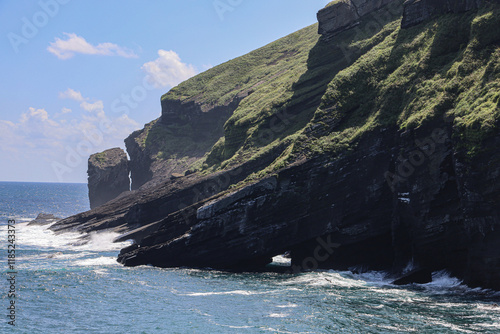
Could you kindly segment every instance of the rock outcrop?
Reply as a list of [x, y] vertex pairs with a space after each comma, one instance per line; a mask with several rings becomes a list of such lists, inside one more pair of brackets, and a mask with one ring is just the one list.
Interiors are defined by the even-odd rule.
[[37, 217], [33, 220], [28, 223], [28, 225], [48, 225], [56, 222], [62, 219], [51, 214], [39, 213]]
[[127, 154], [121, 148], [113, 148], [100, 153], [91, 155], [88, 162], [88, 183], [90, 207], [95, 208], [115, 198], [124, 192], [130, 190], [130, 184]]
[[396, 0], [340, 0], [330, 4], [318, 12], [317, 16], [319, 24], [319, 34], [330, 36], [334, 35], [351, 28], [359, 24], [361, 18], [393, 2], [400, 2]]
[[448, 13], [457, 13], [464, 12], [478, 8], [488, 0], [407, 0], [404, 4], [404, 12], [401, 24], [402, 28], [407, 28], [423, 22], [437, 15], [440, 15]]
[[[136, 236], [137, 246], [123, 250], [119, 257], [119, 262], [130, 266], [148, 264], [162, 267], [187, 266], [233, 269], [267, 263], [274, 256], [291, 250], [293, 267], [303, 269], [330, 268], [346, 270], [352, 267], [393, 270], [402, 269], [412, 259], [421, 266], [433, 270], [447, 269], [470, 284], [500, 289], [500, 250], [494, 242], [500, 230], [500, 217], [498, 202], [500, 194], [500, 165], [488, 161], [500, 161], [500, 151], [490, 151], [470, 162], [451, 140], [451, 131], [439, 123], [435, 123], [412, 133], [402, 136], [392, 129], [387, 129], [364, 139], [354, 153], [332, 160], [326, 157], [301, 162], [259, 182], [195, 207], [169, 216], [146, 234]], [[402, 152], [418, 155], [425, 159], [413, 172], [395, 181], [391, 173], [408, 172], [406, 164], [396, 158]], [[498, 147], [500, 140], [498, 136], [489, 144]]]
[[192, 164], [204, 156], [224, 134], [224, 124], [232, 114], [243, 97], [249, 96], [247, 91], [238, 94], [228, 102], [222, 105], [210, 106], [202, 105], [195, 100], [183, 101], [166, 99], [162, 100], [162, 116], [157, 120], [146, 125], [144, 129], [134, 132], [125, 141], [130, 158], [130, 167], [132, 183], [131, 188], [135, 190], [147, 183], [158, 184], [167, 180], [172, 174], [184, 174]]
[[432, 282], [432, 273], [430, 270], [423, 268], [425, 269], [415, 269], [405, 274], [392, 282], [392, 284], [397, 285], [420, 284], [424, 284]]

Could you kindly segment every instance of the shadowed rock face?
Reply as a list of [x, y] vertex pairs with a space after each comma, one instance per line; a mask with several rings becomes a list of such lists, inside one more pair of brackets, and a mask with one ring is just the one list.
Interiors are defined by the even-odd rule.
[[[184, 174], [192, 163], [203, 157], [224, 134], [223, 126], [244, 97], [248, 96], [248, 92], [236, 96], [230, 101], [224, 105], [206, 108], [195, 101], [162, 100], [162, 115], [158, 120], [146, 125], [145, 129], [137, 131], [124, 140], [130, 159], [129, 163], [132, 183], [131, 189], [135, 190], [148, 183], [147, 187], [166, 181], [174, 174]], [[175, 142], [177, 152], [173, 153], [171, 149], [174, 144], [168, 142]], [[166, 156], [158, 158], [162, 154]]]
[[406, 28], [416, 25], [429, 19], [434, 16], [449, 13], [459, 13], [479, 8], [486, 0], [407, 0], [404, 4], [404, 12], [401, 27]]
[[319, 34], [326, 35], [333, 35], [349, 29], [359, 24], [359, 20], [363, 17], [393, 2], [401, 2], [396, 0], [341, 0], [324, 8], [317, 13], [317, 16], [319, 24]]
[[88, 183], [90, 207], [95, 208], [115, 198], [122, 193], [129, 190], [130, 184], [127, 156], [125, 152], [119, 148], [113, 148], [100, 153], [91, 155], [88, 162]]
[[[291, 249], [292, 263], [298, 269], [330, 268], [344, 270], [354, 267], [383, 270], [400, 270], [412, 259], [421, 266], [433, 270], [447, 269], [470, 284], [500, 289], [500, 248], [494, 243], [499, 241], [500, 217], [498, 210], [500, 165], [490, 162], [500, 160], [499, 152], [486, 152], [471, 162], [451, 139], [451, 129], [444, 123], [437, 122], [413, 132], [400, 133], [393, 129], [380, 129], [364, 139], [353, 153], [332, 160], [326, 157], [303, 161], [259, 182], [169, 216], [145, 233], [138, 231], [135, 237], [137, 245], [132, 248], [122, 250], [118, 261], [129, 266], [148, 264], [163, 267], [187, 266], [232, 269], [266, 263], [273, 256]], [[500, 139], [497, 135], [489, 145], [498, 147]], [[408, 159], [397, 159], [401, 154]]]

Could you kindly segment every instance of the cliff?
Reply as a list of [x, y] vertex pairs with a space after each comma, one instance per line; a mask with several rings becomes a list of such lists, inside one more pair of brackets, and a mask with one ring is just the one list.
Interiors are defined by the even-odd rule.
[[405, 9], [402, 21], [402, 27], [407, 28], [425, 21], [435, 16], [450, 13], [456, 13], [465, 12], [470, 10], [477, 9], [482, 6], [485, 1], [483, 0], [462, 0], [458, 1], [444, 0], [407, 0], [405, 3]]
[[[130, 266], [148, 264], [164, 267], [185, 266], [231, 269], [262, 268], [274, 256], [290, 250], [294, 271], [322, 268], [401, 271], [410, 260], [425, 271], [446, 269], [470, 285], [500, 289], [500, 219], [500, 149], [500, 31], [500, 5], [485, 0], [480, 7], [453, 7], [461, 10], [433, 12], [429, 2], [417, 21], [407, 19], [419, 1], [334, 1], [318, 14], [319, 24], [304, 29], [249, 54], [213, 68], [179, 85], [162, 97], [162, 117], [126, 139], [132, 161], [137, 161], [137, 173], [144, 173], [147, 184], [94, 210], [60, 221], [51, 228], [57, 231], [76, 229], [85, 232], [112, 227], [124, 233], [119, 240], [134, 239], [137, 243], [119, 253], [119, 262]], [[347, 11], [343, 22], [335, 17], [334, 8]], [[207, 146], [197, 144], [195, 133], [205, 139]], [[465, 1], [447, 1], [460, 6]]]
[[317, 13], [318, 23], [319, 21], [318, 33], [327, 36], [332, 36], [343, 31], [350, 29], [360, 24], [360, 20], [367, 15], [373, 13], [391, 3], [391, 7], [386, 7], [383, 11], [397, 11], [397, 7], [400, 5], [400, 1], [390, 0], [337, 0], [331, 2], [324, 8]]
[[115, 198], [122, 193], [130, 189], [130, 181], [129, 176], [128, 161], [126, 153], [121, 148], [113, 148], [100, 153], [91, 155], [88, 161], [88, 184], [90, 205], [91, 209], [95, 208]]

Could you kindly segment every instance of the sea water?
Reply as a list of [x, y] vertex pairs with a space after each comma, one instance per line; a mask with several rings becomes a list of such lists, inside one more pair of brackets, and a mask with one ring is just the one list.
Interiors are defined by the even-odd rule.
[[[39, 212], [51, 213], [63, 217], [88, 209], [87, 188], [82, 184], [0, 183], [0, 265], [3, 275], [0, 285], [0, 333], [252, 333], [500, 333], [500, 294], [493, 291], [469, 288], [445, 272], [435, 272], [433, 283], [400, 287], [391, 285], [384, 272], [371, 272], [357, 275], [349, 272], [323, 271], [296, 274], [262, 273], [230, 273], [219, 271], [183, 268], [163, 269], [146, 266], [127, 268], [116, 262], [117, 253], [129, 243], [116, 244], [112, 242], [116, 235], [110, 232], [92, 233], [89, 243], [83, 243], [78, 233], [53, 234], [46, 226], [28, 226], [26, 222], [35, 218]], [[9, 324], [10, 287], [8, 261], [8, 219], [15, 219], [16, 238], [15, 325]], [[283, 265], [287, 260], [278, 256], [273, 265]]]

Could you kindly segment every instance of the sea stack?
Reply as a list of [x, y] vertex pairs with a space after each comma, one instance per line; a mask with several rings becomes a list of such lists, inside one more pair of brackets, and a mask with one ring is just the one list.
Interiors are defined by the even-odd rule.
[[88, 161], [88, 184], [90, 205], [91, 209], [95, 208], [115, 198], [123, 192], [130, 190], [130, 184], [128, 162], [126, 153], [120, 148], [113, 148], [102, 152], [91, 155]]

